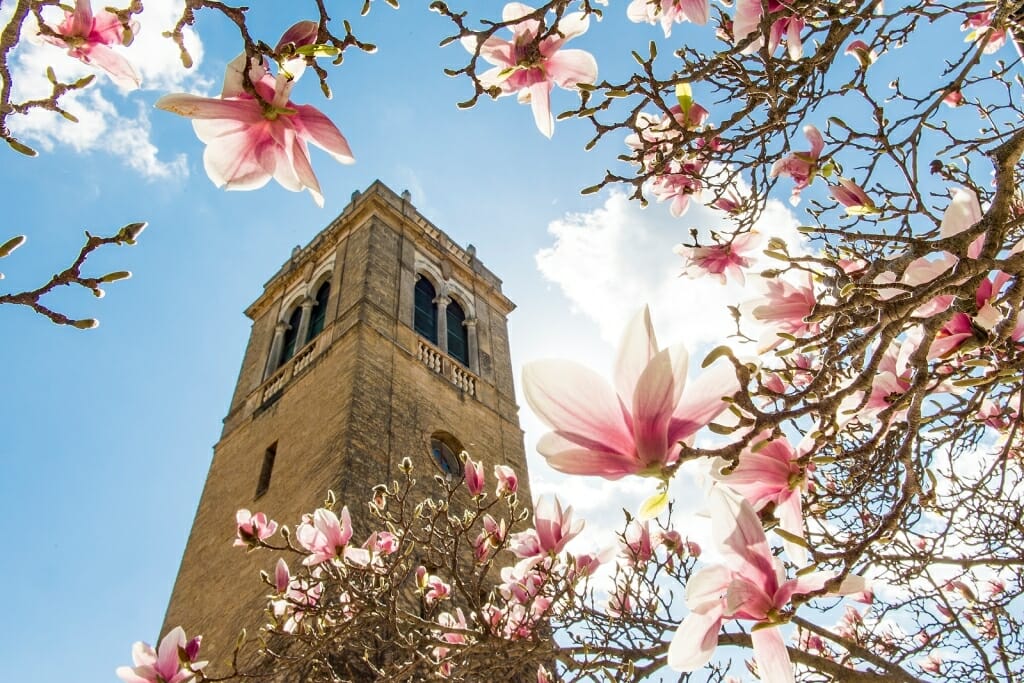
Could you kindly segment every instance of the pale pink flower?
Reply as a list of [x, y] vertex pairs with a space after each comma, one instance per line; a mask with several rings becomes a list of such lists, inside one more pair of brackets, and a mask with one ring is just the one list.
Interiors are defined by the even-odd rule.
[[[789, 59], [796, 60], [802, 56], [802, 43], [800, 34], [806, 24], [803, 16], [796, 13], [790, 8], [790, 3], [779, 0], [766, 0], [768, 14], [775, 14], [785, 10], [791, 14], [784, 14], [771, 24], [768, 39], [768, 54], [774, 53], [785, 35]], [[739, 43], [754, 33], [759, 33], [761, 20], [765, 9], [762, 5], [763, 0], [737, 0], [733, 28], [734, 42]], [[744, 53], [756, 52], [764, 42], [764, 35], [759, 35], [744, 49]]]
[[538, 665], [537, 676], [537, 683], [552, 683], [553, 681], [550, 674], [546, 668], [542, 665]]
[[[975, 192], [968, 188], [954, 188], [951, 192], [951, 201], [944, 212], [940, 226], [940, 237], [945, 238], [952, 237], [973, 227], [982, 219], [982, 213], [979, 201]], [[985, 234], [981, 233], [969, 246], [966, 254], [968, 258], [974, 259], [978, 258], [984, 246]]]
[[573, 520], [573, 510], [571, 506], [564, 510], [556, 496], [542, 496], [536, 504], [534, 514], [534, 528], [511, 536], [511, 550], [517, 557], [524, 558], [557, 554], [563, 550], [566, 544], [582, 531], [585, 521], [581, 519]]
[[466, 486], [471, 496], [475, 497], [482, 493], [485, 484], [484, 480], [483, 463], [474, 461], [467, 455], [465, 459], [465, 480]]
[[167, 633], [161, 641], [157, 650], [143, 642], [136, 642], [132, 649], [133, 667], [122, 666], [117, 669], [116, 674], [126, 683], [184, 683], [191, 680], [208, 663], [204, 661], [196, 661], [201, 641], [201, 635], [187, 641], [183, 628], [179, 626]]
[[496, 493], [499, 497], [512, 494], [516, 492], [518, 488], [518, 478], [515, 472], [511, 467], [504, 465], [496, 465], [494, 468], [494, 474], [498, 481]]
[[638, 564], [642, 565], [651, 560], [654, 555], [654, 549], [660, 542], [660, 535], [656, 532], [652, 534], [648, 520], [642, 521], [633, 518], [626, 527], [623, 534], [623, 539], [626, 561], [630, 564]]
[[717, 276], [721, 284], [725, 284], [730, 277], [742, 285], [745, 284], [744, 269], [751, 267], [753, 254], [759, 247], [761, 242], [760, 235], [754, 232], [749, 232], [733, 238], [727, 243], [718, 243], [703, 247], [695, 247], [679, 244], [674, 251], [684, 258], [683, 275], [695, 279], [711, 275]]
[[[315, 579], [320, 568], [315, 568], [313, 579], [291, 577], [287, 564], [282, 560], [278, 561], [275, 571], [275, 586], [280, 597], [270, 601], [271, 611], [284, 632], [293, 633], [298, 630], [308, 611], [319, 603], [324, 589], [323, 583]], [[343, 592], [338, 601], [343, 608], [343, 614], [349, 616], [346, 603], [349, 596]]]
[[942, 656], [937, 651], [933, 650], [928, 654], [926, 658], [917, 661], [918, 666], [925, 672], [933, 674], [940, 674], [942, 670], [944, 661]]
[[463, 37], [462, 43], [471, 54], [479, 51], [480, 57], [496, 67], [478, 76], [482, 87], [499, 89], [502, 95], [517, 93], [519, 102], [530, 102], [537, 128], [547, 137], [552, 137], [554, 124], [550, 106], [550, 92], [556, 84], [565, 89], [575, 89], [578, 83], [593, 84], [597, 77], [597, 63], [590, 53], [580, 50], [562, 50], [563, 45], [569, 40], [586, 32], [589, 26], [589, 17], [582, 13], [565, 14], [554, 28], [544, 37], [546, 27], [543, 21], [526, 17], [535, 11], [532, 7], [516, 2], [505, 4], [502, 21], [508, 23], [517, 22], [510, 26], [513, 33], [512, 41], [492, 36], [481, 43], [476, 36]]
[[806, 125], [803, 131], [811, 145], [811, 149], [805, 152], [793, 152], [775, 162], [772, 167], [770, 175], [774, 177], [781, 175], [791, 177], [795, 184], [792, 192], [791, 203], [796, 204], [799, 200], [800, 192], [812, 183], [819, 171], [819, 159], [824, 147], [824, 141], [818, 129], [812, 125]]
[[857, 59], [862, 68], [866, 68], [875, 62], [878, 56], [876, 52], [872, 49], [862, 40], [857, 39], [849, 43], [844, 53], [850, 55]]
[[[781, 632], [774, 625], [773, 616], [786, 606], [793, 596], [821, 591], [835, 576], [830, 572], [811, 572], [786, 581], [782, 562], [772, 554], [759, 519], [750, 504], [722, 487], [714, 487], [710, 501], [713, 536], [726, 564], [706, 567], [694, 574], [686, 586], [685, 601], [690, 613], [680, 625], [669, 647], [668, 664], [678, 671], [693, 671], [709, 663], [715, 649], [723, 621], [730, 619], [741, 619], [755, 622], [751, 637], [760, 678], [767, 683], [790, 683], [794, 680], [791, 663]], [[854, 576], [847, 579], [832, 595], [842, 595], [863, 590], [863, 579]]]
[[812, 276], [808, 273], [802, 282], [792, 282], [778, 277], [766, 282], [766, 290], [763, 303], [752, 310], [753, 317], [765, 324], [766, 329], [760, 340], [762, 350], [772, 349], [779, 345], [784, 339], [778, 335], [783, 334], [800, 339], [817, 335], [820, 328], [819, 323], [805, 320], [813, 311], [817, 298], [817, 293]]
[[675, 218], [683, 215], [689, 207], [690, 199], [695, 195], [699, 195], [703, 188], [703, 181], [702, 176], [707, 164], [702, 160], [691, 158], [680, 162], [674, 161], [669, 164], [667, 171], [654, 177], [650, 189], [660, 203], [671, 199], [670, 212]]
[[[758, 436], [741, 454], [737, 466], [726, 475], [716, 474], [717, 479], [742, 496], [755, 511], [760, 511], [770, 504], [774, 506], [774, 512], [782, 529], [800, 538], [806, 538], [801, 502], [802, 489], [806, 478], [805, 468], [797, 461], [806, 451], [809, 444], [794, 448], [785, 436], [767, 440], [770, 435], [766, 433]], [[784, 545], [788, 555], [798, 566], [807, 562], [807, 549], [797, 544], [786, 541]]]
[[55, 28], [50, 27], [56, 35], [39, 34], [42, 40], [59, 47], [67, 48], [68, 54], [84, 63], [98, 67], [107, 72], [115, 83], [126, 89], [137, 89], [141, 82], [137, 73], [128, 61], [109, 46], [129, 44], [134, 33], [140, 29], [135, 20], [129, 22], [127, 33], [118, 16], [106, 10], [93, 14], [90, 0], [76, 0], [74, 11], [65, 11], [64, 21]]
[[615, 390], [594, 372], [571, 361], [539, 361], [528, 364], [523, 371], [525, 398], [534, 411], [553, 431], [541, 437], [537, 448], [553, 468], [569, 474], [582, 474], [614, 479], [630, 474], [660, 477], [665, 467], [673, 465], [679, 457], [679, 442], [692, 436], [726, 408], [722, 398], [735, 392], [737, 385], [732, 369], [722, 364], [713, 367], [691, 384], [686, 384], [687, 354], [682, 346], [659, 350], [646, 306], [628, 326], [620, 346], [616, 363]]
[[276, 79], [268, 73], [265, 63], [252, 64], [249, 76], [265, 105], [243, 89], [243, 74], [247, 57], [243, 54], [228, 64], [220, 99], [179, 93], [162, 96], [154, 106], [192, 119], [196, 135], [207, 145], [204, 155], [204, 169], [216, 186], [232, 190], [250, 190], [262, 187], [272, 178], [291, 192], [308, 189], [318, 206], [324, 206], [321, 188], [310, 163], [308, 142], [318, 146], [340, 163], [349, 164], [355, 162], [350, 147], [338, 128], [320, 111], [311, 105], [298, 105], [290, 101], [289, 96], [294, 80], [280, 76]]
[[258, 547], [260, 543], [274, 534], [279, 525], [273, 520], [268, 520], [265, 514], [261, 512], [254, 514], [247, 509], [241, 509], [236, 512], [237, 536], [233, 544], [237, 546]]
[[992, 24], [993, 12], [987, 11], [972, 15], [961, 26], [962, 31], [970, 31], [966, 37], [964, 42], [977, 42], [986, 41], [983, 50], [983, 54], [991, 54], [1001, 49], [1009, 37], [1013, 41], [1013, 35], [1010, 31], [1000, 28], [994, 28]]
[[427, 605], [432, 605], [440, 601], [448, 598], [451, 594], [451, 586], [435, 575], [429, 575], [426, 581], [426, 587], [424, 591], [424, 598]]
[[306, 566], [343, 558], [353, 531], [347, 506], [342, 508], [341, 519], [332, 511], [324, 508], [317, 509], [312, 516], [308, 514], [303, 516], [303, 522], [296, 528], [295, 536], [301, 546], [312, 553], [303, 561]]
[[627, 9], [627, 16], [633, 23], [660, 23], [666, 38], [670, 37], [672, 24], [687, 21], [700, 25], [705, 25], [709, 19], [710, 9], [710, 4], [708, 0], [633, 0]]
[[850, 215], [863, 215], [879, 213], [879, 210], [871, 199], [858, 184], [849, 179], [841, 177], [837, 179], [838, 184], [829, 187], [830, 194], [841, 204], [846, 208], [846, 213]]

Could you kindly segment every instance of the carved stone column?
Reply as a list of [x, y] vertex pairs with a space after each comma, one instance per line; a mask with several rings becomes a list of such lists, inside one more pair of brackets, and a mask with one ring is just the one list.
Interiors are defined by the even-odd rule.
[[477, 318], [469, 318], [464, 321], [463, 324], [467, 331], [468, 349], [468, 357], [470, 369], [475, 373], [479, 375], [478, 346], [477, 333]]
[[311, 321], [311, 311], [316, 303], [313, 298], [306, 296], [300, 305], [302, 310], [296, 338], [296, 343], [295, 347], [296, 351], [305, 345]]
[[263, 377], [264, 380], [271, 376], [278, 366], [280, 362], [280, 358], [282, 351], [284, 335], [288, 328], [288, 323], [284, 321], [279, 321], [275, 326], [274, 334]]
[[438, 345], [442, 352], [447, 353], [448, 348], [447, 341], [447, 306], [451, 301], [450, 297], [442, 294], [436, 297], [433, 301], [437, 306], [437, 323]]

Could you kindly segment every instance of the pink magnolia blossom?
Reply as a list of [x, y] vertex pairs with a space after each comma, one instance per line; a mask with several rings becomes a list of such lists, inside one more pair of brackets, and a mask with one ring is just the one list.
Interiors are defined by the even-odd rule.
[[498, 481], [496, 493], [499, 497], [512, 494], [516, 492], [518, 488], [518, 478], [515, 472], [511, 467], [504, 465], [496, 465], [494, 468], [494, 474]]
[[679, 442], [691, 437], [726, 408], [722, 398], [735, 392], [737, 385], [732, 369], [722, 364], [716, 365], [691, 384], [686, 383], [687, 353], [682, 346], [659, 350], [651, 323], [649, 310], [645, 307], [628, 326], [620, 346], [616, 364], [614, 389], [594, 372], [571, 361], [538, 361], [528, 364], [523, 371], [524, 394], [533, 411], [553, 430], [540, 439], [537, 448], [553, 468], [566, 473], [617, 479], [630, 474], [661, 477], [665, 467], [673, 465], [679, 458]]
[[875, 62], [878, 57], [877, 53], [872, 49], [862, 40], [857, 39], [849, 43], [844, 53], [850, 55], [857, 59], [862, 68], [866, 68]]
[[167, 633], [161, 641], [157, 650], [143, 642], [136, 642], [132, 649], [133, 667], [122, 666], [117, 669], [116, 674], [126, 683], [184, 683], [191, 680], [208, 663], [204, 661], [196, 661], [201, 643], [201, 635], [188, 640], [183, 629], [179, 626]]
[[517, 557], [524, 558], [557, 554], [563, 550], [566, 544], [581, 532], [586, 522], [581, 519], [573, 520], [572, 507], [563, 509], [556, 496], [544, 496], [537, 502], [534, 513], [534, 528], [511, 536], [511, 550]]
[[771, 170], [771, 176], [776, 177], [782, 175], [791, 177], [795, 184], [792, 192], [791, 203], [796, 204], [799, 200], [800, 192], [812, 183], [819, 171], [819, 159], [824, 147], [824, 141], [819, 130], [814, 125], [806, 125], [803, 131], [811, 145], [811, 149], [805, 152], [793, 152], [774, 163]]
[[40, 34], [41, 40], [66, 49], [69, 55], [87, 64], [101, 68], [108, 73], [113, 81], [123, 88], [136, 90], [142, 82], [129, 61], [112, 49], [111, 45], [126, 45], [130, 43], [132, 35], [140, 29], [135, 20], [129, 22], [127, 33], [118, 16], [104, 9], [94, 15], [90, 0], [76, 0], [74, 11], [65, 11], [64, 21], [55, 28], [49, 27], [56, 35]]
[[690, 200], [694, 195], [699, 195], [703, 188], [703, 174], [707, 165], [705, 161], [693, 158], [689, 158], [682, 161], [674, 161], [668, 165], [668, 171], [655, 176], [650, 189], [660, 203], [671, 199], [670, 212], [675, 218], [681, 216], [688, 210]]
[[766, 281], [766, 290], [763, 303], [752, 309], [752, 316], [766, 325], [765, 332], [761, 335], [760, 346], [762, 350], [772, 349], [779, 345], [784, 339], [778, 335], [785, 334], [800, 339], [810, 337], [819, 333], [820, 323], [807, 321], [815, 306], [818, 294], [811, 275], [807, 274], [803, 281], [793, 282], [780, 278]]
[[879, 210], [871, 199], [858, 184], [849, 179], [840, 177], [837, 181], [838, 185], [829, 186], [829, 193], [841, 204], [846, 208], [846, 213], [850, 215], [863, 215], [879, 213]]
[[[970, 31], [965, 39], [965, 42], [979, 42], [986, 41], [983, 50], [983, 54], [993, 54], [1005, 45], [1007, 39], [1013, 40], [1013, 33], [1003, 28], [996, 28], [992, 26], [993, 12], [987, 11], [972, 15], [961, 26], [961, 31]], [[1013, 42], [1016, 48], [1016, 41]], [[1020, 47], [1017, 52], [1020, 53]]]
[[[712, 533], [726, 564], [705, 567], [693, 575], [686, 586], [685, 601], [690, 613], [678, 628], [668, 650], [668, 664], [678, 671], [693, 671], [709, 663], [715, 649], [723, 621], [730, 619], [741, 619], [755, 622], [751, 637], [760, 678], [767, 683], [792, 683], [794, 679], [791, 662], [781, 633], [774, 625], [776, 616], [794, 596], [822, 591], [835, 576], [830, 572], [811, 572], [786, 581], [782, 562], [772, 554], [759, 519], [749, 503], [723, 487], [714, 487], [710, 501]], [[863, 590], [863, 580], [859, 577], [850, 577], [831, 595], [843, 595]]]
[[485, 484], [483, 468], [483, 463], [474, 461], [467, 456], [465, 459], [465, 480], [466, 486], [471, 496], [475, 497], [482, 493]]
[[[284, 559], [279, 559], [275, 568], [275, 586], [279, 597], [270, 601], [270, 610], [285, 633], [294, 633], [299, 629], [307, 612], [319, 603], [324, 589], [324, 584], [316, 579], [319, 574], [319, 568], [315, 568], [312, 579], [293, 577]], [[345, 607], [346, 593], [339, 597], [340, 604]]]
[[307, 565], [315, 565], [327, 561], [336, 560], [345, 557], [349, 542], [353, 533], [349, 512], [347, 506], [342, 508], [341, 519], [332, 511], [324, 508], [317, 509], [313, 515], [303, 515], [303, 521], [296, 529], [295, 536], [300, 545], [311, 553], [303, 562]]
[[203, 156], [205, 170], [216, 186], [232, 190], [250, 190], [262, 187], [272, 178], [289, 191], [308, 189], [318, 206], [323, 206], [323, 194], [310, 162], [308, 142], [318, 146], [340, 163], [349, 164], [355, 162], [350, 147], [338, 128], [320, 111], [311, 105], [297, 105], [288, 98], [295, 80], [281, 75], [275, 79], [261, 62], [250, 67], [250, 78], [265, 105], [243, 89], [243, 73], [247, 58], [243, 53], [228, 65], [220, 98], [210, 98], [181, 93], [165, 95], [157, 101], [155, 107], [193, 119], [195, 133], [207, 146]]
[[[774, 506], [774, 514], [779, 520], [779, 526], [785, 531], [800, 538], [806, 538], [801, 502], [801, 497], [806, 475], [805, 468], [797, 461], [806, 452], [808, 443], [794, 449], [786, 437], [770, 439], [768, 434], [762, 434], [755, 439], [741, 455], [737, 466], [728, 474], [716, 476], [721, 482], [739, 494], [758, 512], [770, 504]], [[787, 553], [798, 566], [807, 562], [806, 548], [786, 540], [784, 544]]]
[[660, 23], [666, 38], [670, 37], [672, 24], [687, 21], [700, 25], [705, 25], [709, 19], [710, 9], [710, 4], [708, 0], [633, 0], [627, 9], [627, 16], [633, 23]]
[[[968, 188], [954, 188], [951, 192], [951, 201], [944, 212], [940, 226], [940, 237], [945, 238], [952, 237], [973, 227], [982, 219], [982, 213], [979, 201], [975, 192]], [[966, 254], [968, 258], [975, 259], [979, 257], [985, 243], [985, 234], [981, 233], [968, 247]]]
[[[737, 0], [733, 29], [734, 41], [738, 43], [755, 33], [760, 33], [761, 20], [765, 10], [764, 3], [769, 14], [784, 13], [771, 24], [768, 39], [768, 53], [774, 53], [785, 35], [788, 55], [793, 61], [801, 58], [803, 52], [800, 34], [806, 24], [803, 16], [794, 12], [790, 7], [791, 3], [778, 0]], [[756, 52], [764, 42], [764, 35], [759, 35], [744, 49], [744, 53]]]
[[505, 4], [502, 21], [508, 23], [517, 22], [510, 27], [513, 33], [511, 41], [492, 36], [481, 43], [475, 35], [462, 38], [463, 46], [472, 53], [479, 51], [480, 57], [496, 67], [478, 76], [484, 88], [497, 88], [502, 95], [517, 93], [520, 102], [530, 103], [536, 124], [541, 133], [550, 138], [553, 133], [554, 122], [550, 106], [550, 94], [555, 84], [566, 89], [575, 89], [578, 83], [593, 84], [597, 77], [597, 63], [590, 53], [580, 50], [563, 50], [563, 45], [572, 38], [585, 33], [589, 26], [589, 17], [582, 13], [565, 14], [544, 38], [546, 26], [541, 20], [526, 17], [534, 12], [534, 8], [515, 2]]
[[274, 534], [279, 525], [273, 520], [268, 520], [263, 512], [253, 514], [247, 509], [241, 509], [236, 512], [237, 536], [233, 545], [238, 546], [257, 547], [260, 543]]
[[725, 284], [730, 277], [742, 285], [745, 284], [744, 270], [752, 266], [752, 255], [760, 247], [761, 239], [757, 232], [749, 232], [735, 237], [727, 243], [719, 243], [704, 247], [694, 247], [680, 244], [675, 248], [675, 252], [684, 258], [683, 275], [695, 279], [711, 275], [717, 276], [721, 284]]

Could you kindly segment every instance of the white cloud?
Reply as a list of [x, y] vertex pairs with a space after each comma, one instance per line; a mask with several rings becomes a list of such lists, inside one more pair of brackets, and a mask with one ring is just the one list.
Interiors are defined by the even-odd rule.
[[[722, 286], [714, 278], [692, 279], [681, 277], [682, 259], [672, 251], [675, 245], [689, 238], [690, 227], [698, 229], [706, 240], [707, 230], [729, 228], [724, 213], [695, 203], [681, 219], [672, 217], [665, 206], [653, 205], [645, 209], [621, 192], [611, 192], [602, 207], [587, 213], [570, 214], [548, 226], [556, 244], [537, 253], [536, 262], [543, 276], [558, 285], [575, 309], [597, 322], [604, 338], [615, 344], [629, 318], [646, 303], [650, 306], [661, 346], [684, 341], [691, 350], [702, 344], [719, 343], [735, 330], [731, 315], [726, 307], [753, 298], [760, 290], [760, 278], [748, 278], [746, 287], [731, 283]], [[782, 203], [772, 200], [755, 228], [767, 237], [778, 236], [798, 248], [801, 242], [795, 217]], [[756, 272], [768, 266], [762, 263], [751, 270]]]
[[[61, 106], [78, 119], [77, 123], [65, 119], [57, 113], [43, 110], [33, 110], [28, 115], [11, 117], [10, 124], [15, 135], [46, 151], [52, 151], [59, 147], [69, 147], [79, 153], [101, 151], [117, 156], [131, 169], [148, 178], [157, 179], [186, 176], [188, 172], [186, 160], [182, 154], [170, 161], [160, 160], [157, 148], [150, 139], [150, 121], [144, 104], [126, 100], [126, 93], [111, 81], [105, 74], [69, 56], [59, 48], [34, 41], [35, 23], [30, 19], [24, 24], [21, 42], [16, 49], [13, 72], [14, 99], [18, 101], [47, 97], [52, 90], [45, 71], [51, 66], [60, 81], [69, 82], [90, 75], [96, 75], [96, 79], [84, 90], [70, 92], [61, 98]], [[172, 27], [183, 6], [182, 0], [149, 0], [140, 21], [141, 27], [132, 45], [122, 51], [143, 78], [143, 88], [165, 91], [175, 89], [206, 89], [210, 84], [200, 79], [193, 69], [187, 70], [182, 66], [177, 46], [161, 34]], [[202, 42], [190, 29], [185, 29], [186, 44], [197, 66], [203, 54]]]

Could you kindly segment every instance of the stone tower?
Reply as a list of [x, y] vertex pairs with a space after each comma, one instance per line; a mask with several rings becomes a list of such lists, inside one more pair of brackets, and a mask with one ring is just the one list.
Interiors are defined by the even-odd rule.
[[257, 578], [261, 568], [272, 572], [271, 555], [232, 547], [237, 509], [260, 511], [293, 528], [301, 514], [319, 506], [329, 488], [352, 510], [356, 526], [374, 485], [395, 479], [401, 459], [410, 457], [421, 481], [430, 482], [437, 471], [459, 477], [458, 451], [465, 448], [489, 464], [510, 464], [520, 475], [520, 499], [529, 501], [523, 440], [515, 403], [506, 318], [515, 306], [501, 292], [501, 281], [476, 258], [474, 247], [461, 248], [410, 205], [408, 192], [399, 196], [378, 181], [354, 197], [342, 213], [304, 248], [297, 247], [245, 314], [254, 321], [239, 378], [207, 478], [161, 632], [182, 624], [189, 634], [204, 634], [204, 653], [219, 662], [230, 655], [241, 627], [254, 635], [263, 621], [266, 589]]

